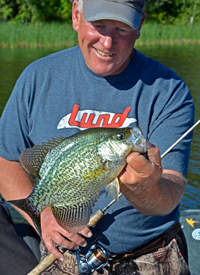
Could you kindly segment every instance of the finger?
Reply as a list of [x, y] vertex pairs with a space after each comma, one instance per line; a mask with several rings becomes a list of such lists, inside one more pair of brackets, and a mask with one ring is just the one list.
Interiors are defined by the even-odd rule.
[[[87, 243], [84, 238], [80, 237], [77, 233], [75, 234], [76, 233], [71, 234], [71, 233], [64, 234], [69, 236], [69, 238], [68, 238], [63, 235], [62, 235], [58, 232], [54, 232], [53, 236], [52, 238], [55, 243], [61, 246], [70, 250], [74, 250], [79, 248], [79, 246], [83, 246], [83, 247], [87, 245]], [[75, 241], [72, 240], [74, 239]], [[71, 236], [72, 234], [72, 238]]]
[[154, 145], [147, 141], [146, 143], [147, 145], [147, 157], [149, 160], [150, 161], [154, 163], [158, 166], [161, 166], [161, 159], [160, 152], [157, 146]]
[[84, 239], [84, 235], [88, 237], [92, 235], [90, 229], [86, 227], [82, 232], [83, 236], [80, 236], [80, 235], [76, 233], [72, 233], [68, 232], [61, 227], [56, 221], [54, 216], [52, 214], [51, 209], [48, 209], [44, 210], [41, 216], [42, 233], [42, 237], [47, 244], [48, 248], [54, 251], [55, 254], [55, 249], [52, 243], [52, 241], [55, 243], [68, 249], [76, 249], [80, 246], [84, 247], [85, 246], [87, 245], [87, 241]]
[[[68, 232], [58, 225], [53, 227], [53, 230], [46, 232], [43, 235], [43, 240], [45, 237], [51, 237], [52, 240], [59, 245], [64, 247], [68, 249], [78, 249], [79, 246], [84, 247], [87, 245], [87, 241], [85, 240], [84, 236], [76, 233], [72, 233]], [[82, 232], [86, 235], [88, 235], [90, 230], [86, 229], [86, 230]], [[87, 231], [88, 233], [88, 234], [86, 233]]]
[[80, 230], [80, 234], [86, 237], [87, 238], [93, 237], [92, 236], [92, 231], [87, 227], [85, 228], [81, 231]]
[[[84, 238], [83, 238], [76, 233], [71, 233], [67, 232], [66, 234], [70, 239], [69, 239], [68, 239], [56, 231], [52, 232], [52, 237], [44, 235], [43, 238], [48, 250], [56, 257], [61, 259], [63, 258], [57, 247], [55, 247], [58, 245], [65, 248], [69, 250], [75, 250], [79, 248], [79, 246], [85, 247], [87, 244], [87, 243]], [[74, 238], [75, 242], [71, 240], [69, 240]], [[56, 246], [55, 245], [56, 242]]]
[[127, 158], [127, 171], [136, 175], [140, 177], [145, 177], [151, 174], [153, 167], [152, 162], [151, 162], [143, 155], [133, 152], [135, 153], [130, 154]]
[[61, 260], [65, 259], [64, 258], [62, 253], [60, 252], [59, 251], [55, 246], [55, 244], [51, 238], [49, 237], [45, 237], [47, 238], [43, 238], [43, 239], [48, 250], [50, 252], [57, 258]]
[[[65, 232], [64, 236], [69, 240], [79, 246], [84, 247], [87, 245], [87, 240], [86, 242], [85, 238], [83, 238], [81, 234], [77, 233], [72, 233], [65, 231]], [[66, 244], [67, 246], [67, 241]], [[64, 243], [63, 245], [65, 245]]]
[[125, 168], [120, 175], [119, 179], [121, 183], [126, 183], [124, 184], [141, 182], [144, 178], [149, 178], [152, 174], [157, 173], [160, 175], [160, 170], [162, 170], [161, 163], [160, 153], [157, 147], [152, 144], [151, 145], [148, 141], [147, 146], [147, 157], [137, 152], [130, 153], [126, 160], [127, 164]]
[[[68, 232], [58, 224], [55, 218], [52, 213], [51, 208], [47, 208], [42, 212], [41, 217], [42, 234], [48, 236], [48, 235], [56, 242], [61, 241], [59, 242], [63, 241], [63, 239], [62, 237], [61, 240], [58, 239], [58, 235], [59, 237], [63, 235], [63, 236], [79, 245], [83, 246], [85, 241], [86, 240], [82, 237], [87, 237], [88, 238], [92, 236], [92, 234], [91, 230], [87, 227], [84, 228], [81, 232], [82, 238], [81, 236], [76, 233], [72, 233]], [[56, 232], [58, 232], [61, 234], [56, 234]], [[55, 239], [56, 237], [56, 241]]]
[[[87, 245], [87, 240], [86, 242], [85, 237], [88, 238], [89, 238], [93, 235], [92, 234], [91, 230], [87, 227], [86, 227], [81, 231], [77, 233], [72, 233], [68, 232], [58, 225], [59, 227], [59, 232], [65, 237], [72, 242], [74, 242], [76, 245], [84, 247]], [[68, 243], [65, 242], [65, 245], [63, 242], [63, 246], [64, 246]]]

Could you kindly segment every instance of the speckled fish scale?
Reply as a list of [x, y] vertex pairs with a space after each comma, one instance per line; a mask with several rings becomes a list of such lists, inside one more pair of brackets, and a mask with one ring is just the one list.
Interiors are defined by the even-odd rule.
[[137, 127], [132, 129], [130, 128], [119, 129], [103, 128], [89, 129], [68, 138], [63, 137], [54, 139], [41, 145], [37, 145], [22, 152], [20, 156], [20, 161], [25, 170], [36, 177], [38, 180], [31, 194], [25, 199], [9, 202], [19, 207], [29, 214], [33, 220], [40, 233], [40, 214], [46, 207], [51, 206], [52, 211], [58, 223], [65, 229], [70, 232], [78, 232], [86, 226], [89, 220], [94, 205], [99, 195], [99, 190], [110, 182], [108, 191], [116, 200], [119, 190], [119, 184], [116, 178], [122, 170], [126, 163], [126, 157], [132, 151], [137, 151], [144, 153], [146, 149], [146, 142], [139, 128]]

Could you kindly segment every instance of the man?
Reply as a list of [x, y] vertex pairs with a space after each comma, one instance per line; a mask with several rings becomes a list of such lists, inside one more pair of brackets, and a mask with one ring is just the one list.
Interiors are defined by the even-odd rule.
[[22, 274], [20, 275], [26, 274], [34, 268], [38, 264], [38, 260], [40, 252], [38, 248], [39, 248], [39, 240], [35, 231], [30, 225], [26, 224], [17, 224], [17, 225], [13, 223], [11, 215], [4, 203], [3, 204], [0, 199], [0, 248], [1, 246], [0, 253], [0, 273], [3, 275], [18, 274]]
[[[121, 0], [84, 0], [79, 2], [75, 0], [73, 4], [73, 28], [78, 34], [79, 46], [49, 56], [33, 63], [23, 72], [16, 85], [2, 116], [0, 124], [0, 151], [1, 157], [0, 191], [6, 200], [13, 200], [27, 197], [33, 189], [33, 183], [18, 162], [19, 154], [24, 149], [43, 142], [57, 136], [69, 136], [85, 128], [100, 127], [132, 127], [138, 123], [147, 140], [147, 156], [132, 152], [127, 158], [127, 165], [119, 177], [120, 189], [123, 194], [118, 203], [112, 205], [98, 224], [92, 229], [86, 228], [77, 235], [67, 232], [57, 224], [49, 207], [42, 212], [41, 217], [42, 237], [48, 250], [61, 260], [43, 274], [79, 274], [75, 256], [66, 252], [64, 258], [55, 246], [55, 243], [71, 250], [79, 249], [84, 256], [93, 244], [98, 244], [106, 250], [109, 258], [109, 264], [101, 270], [92, 272], [98, 274], [190, 274], [187, 264], [187, 250], [183, 234], [178, 223], [180, 201], [185, 189], [190, 150], [191, 134], [187, 137], [161, 161], [161, 154], [167, 149], [194, 123], [194, 106], [189, 90], [181, 78], [158, 62], [146, 57], [134, 48], [147, 14], [143, 13], [144, 0], [135, 1]], [[94, 212], [105, 207], [112, 199], [106, 196], [103, 188], [100, 197], [94, 208]], [[28, 220], [32, 224], [28, 215], [19, 210]], [[46, 248], [42, 246], [43, 257]]]

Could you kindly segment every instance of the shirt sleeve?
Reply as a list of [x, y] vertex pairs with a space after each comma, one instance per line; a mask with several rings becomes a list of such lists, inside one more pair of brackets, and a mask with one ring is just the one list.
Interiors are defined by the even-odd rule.
[[[150, 127], [149, 141], [152, 143], [157, 145], [160, 151], [161, 155], [179, 139], [182, 135], [186, 133], [192, 126], [194, 122], [194, 106], [192, 97], [188, 88], [184, 81], [180, 80], [173, 84], [171, 88], [172, 91], [169, 97], [166, 93], [166, 100], [165, 104], [161, 110], [159, 116], [154, 120]], [[163, 169], [169, 169], [178, 171], [187, 176], [187, 173], [189, 164], [190, 150], [192, 138], [193, 133], [191, 132], [172, 149], [167, 155], [162, 158], [162, 163]]]

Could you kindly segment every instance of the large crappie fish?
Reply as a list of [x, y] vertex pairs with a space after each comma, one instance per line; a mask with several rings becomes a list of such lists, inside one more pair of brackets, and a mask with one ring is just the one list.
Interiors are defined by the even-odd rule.
[[27, 198], [8, 202], [20, 208], [29, 214], [33, 221], [40, 234], [40, 214], [46, 207], [51, 206], [52, 211], [55, 218], [59, 225], [69, 232], [77, 232], [86, 227], [89, 221], [93, 206], [99, 195], [99, 190], [106, 185], [106, 192], [109, 193], [116, 199], [118, 198], [119, 188], [118, 176], [126, 164], [126, 158], [130, 152], [137, 151], [142, 153], [146, 153], [146, 141], [139, 127], [133, 128], [125, 128], [121, 129], [113, 128], [102, 128], [88, 129], [78, 133], [68, 138], [57, 138], [41, 145], [35, 145], [34, 147], [24, 150], [20, 155], [19, 159], [22, 166], [25, 170], [38, 179], [36, 184], [32, 192]]

